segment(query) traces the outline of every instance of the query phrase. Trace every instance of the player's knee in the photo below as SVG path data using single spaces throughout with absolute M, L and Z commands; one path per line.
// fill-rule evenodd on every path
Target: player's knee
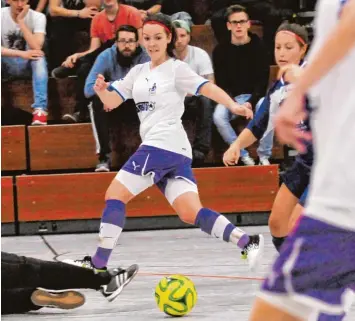
M 282 235 L 283 226 L 284 228 L 285 223 L 282 218 L 271 214 L 268 222 L 269 228 L 272 235 L 278 235 L 281 233 Z M 287 228 L 287 224 L 286 222 L 286 226 Z
M 126 204 L 135 196 L 121 183 L 117 180 L 113 180 L 109 187 L 106 191 L 105 196 L 105 201 L 112 199 L 119 200 Z

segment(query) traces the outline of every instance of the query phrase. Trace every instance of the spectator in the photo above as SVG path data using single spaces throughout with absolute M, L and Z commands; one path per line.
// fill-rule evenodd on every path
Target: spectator
M 84 95 L 84 91 L 85 81 L 90 70 L 97 56 L 103 51 L 113 45 L 116 32 L 121 25 L 131 25 L 138 29 L 138 33 L 141 33 L 142 22 L 139 11 L 135 8 L 127 5 L 121 4 L 116 0 L 103 0 L 104 10 L 93 18 L 91 26 L 91 40 L 90 49 L 84 52 L 76 53 L 70 56 L 63 62 L 61 66 L 53 70 L 52 75 L 55 78 L 64 78 L 73 75 L 78 75 L 77 83 L 76 104 L 74 114 L 67 114 L 63 116 L 63 120 L 71 122 L 85 121 L 88 111 L 88 101 Z
M 124 4 L 130 5 L 138 9 L 141 15 L 142 20 L 146 19 L 148 14 L 155 14 L 161 11 L 162 4 L 163 0 L 124 0 Z
M 213 112 L 213 105 L 211 100 L 203 96 L 190 96 L 185 98 L 185 114 L 193 110 L 196 115 L 197 113 L 197 122 L 195 139 L 193 145 L 193 160 L 195 165 L 202 164 L 210 149 L 211 141 L 212 120 Z M 214 83 L 214 74 L 212 64 L 208 53 L 202 49 L 194 46 L 189 45 L 191 38 L 190 33 L 191 31 L 188 23 L 182 20 L 176 20 L 172 22 L 176 30 L 177 38 L 175 45 L 175 56 L 189 65 L 194 72 Z
M 98 74 L 102 74 L 107 81 L 113 81 L 124 77 L 133 66 L 149 61 L 150 59 L 146 52 L 139 46 L 138 39 L 138 32 L 135 27 L 127 25 L 122 25 L 118 30 L 116 34 L 115 44 L 101 53 L 97 58 L 87 78 L 85 85 L 85 96 L 93 100 L 93 122 L 95 134 L 98 140 L 99 150 L 99 162 L 95 171 L 100 172 L 105 172 L 110 170 L 111 157 L 110 156 L 111 151 L 109 139 L 109 119 L 110 115 L 104 107 L 100 100 L 96 95 L 93 88 Z M 123 104 L 130 104 L 135 109 L 134 101 L 129 100 Z
M 85 0 L 50 0 L 49 5 L 49 12 L 51 17 L 48 30 L 50 30 L 49 45 L 50 70 L 60 65 L 67 57 L 75 52 L 79 49 L 81 43 L 89 40 L 90 25 L 93 17 L 99 12 L 100 4 L 100 0 L 90 1 L 85 4 Z
M 18 0 L 8 0 L 9 7 L 5 7 L 1 9 L 1 52 L 2 58 L 1 62 L 2 70 L 2 81 L 10 80 L 14 78 L 24 78 L 32 75 L 32 81 L 34 93 L 33 114 L 32 125 L 47 125 L 47 95 L 48 75 L 47 64 L 42 47 L 44 42 L 46 26 L 46 18 L 44 14 L 32 10 L 27 3 L 29 0 L 16 1 Z
M 248 105 L 255 108 L 257 103 L 264 95 L 267 87 L 269 72 L 269 68 L 267 62 L 267 55 L 263 43 L 256 35 L 249 33 L 250 25 L 249 17 L 244 7 L 235 5 L 228 8 L 226 16 L 227 18 L 227 27 L 231 32 L 231 39 L 229 43 L 218 44 L 213 52 L 213 60 L 216 82 L 219 86 L 236 99 L 237 103 Z M 237 136 L 230 123 L 236 116 L 231 113 L 224 105 L 217 104 L 213 117 L 217 129 L 226 143 L 230 145 L 236 140 Z M 241 160 L 246 165 L 255 165 L 254 161 L 249 154 L 244 148 L 241 152 Z

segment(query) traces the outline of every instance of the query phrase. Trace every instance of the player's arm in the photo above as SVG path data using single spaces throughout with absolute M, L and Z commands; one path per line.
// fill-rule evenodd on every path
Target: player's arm
M 247 119 L 251 119 L 253 116 L 252 110 L 244 106 L 240 105 L 236 102 L 222 89 L 216 85 L 210 82 L 206 82 L 199 88 L 199 93 L 208 98 L 226 107 L 234 114 L 245 116 Z
M 255 116 L 249 123 L 247 127 L 240 134 L 236 140 L 231 144 L 229 148 L 225 153 L 223 157 L 223 161 L 226 166 L 234 165 L 238 162 L 240 155 L 240 150 L 248 147 L 252 145 L 256 141 L 262 138 L 266 131 L 267 130 L 270 116 L 269 114 L 270 106 L 270 99 L 268 94 L 263 101 Z
M 349 0 L 344 6 L 338 24 L 330 34 L 327 40 L 309 64 L 305 67 L 304 71 L 298 81 L 297 81 L 293 90 L 297 91 L 301 94 L 304 94 L 333 68 L 355 45 L 355 29 L 354 25 L 355 17 L 355 0 Z
M 203 77 L 207 79 L 210 83 L 214 84 L 215 82 L 214 74 L 210 74 L 206 75 L 203 75 Z

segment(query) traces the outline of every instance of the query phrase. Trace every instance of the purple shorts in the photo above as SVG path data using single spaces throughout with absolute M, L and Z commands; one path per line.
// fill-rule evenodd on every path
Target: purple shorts
M 355 232 L 349 231 L 306 216 L 302 216 L 295 230 L 287 239 L 282 248 L 280 255 L 274 264 L 272 271 L 264 282 L 262 288 L 262 293 L 288 297 L 296 302 L 310 307 L 317 311 L 327 314 L 323 320 L 333 320 L 337 315 L 338 321 L 341 314 L 345 311 L 351 300 L 351 290 L 355 291 Z
M 149 187 L 154 184 L 161 190 L 171 204 L 179 195 L 190 191 L 197 192 L 196 180 L 193 174 L 191 166 L 191 159 L 183 155 L 155 147 L 145 145 L 141 145 L 135 153 L 131 156 L 118 173 L 116 178 L 128 188 L 132 194 L 137 195 Z

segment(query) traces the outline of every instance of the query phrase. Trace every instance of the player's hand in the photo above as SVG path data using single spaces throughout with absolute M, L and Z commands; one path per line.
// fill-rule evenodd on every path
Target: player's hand
M 66 59 L 62 64 L 63 67 L 69 68 L 73 68 L 75 65 L 75 64 L 79 57 L 79 54 L 77 53 L 67 57 Z
M 106 112 L 109 112 L 113 110 L 113 108 L 108 107 L 110 106 L 104 105 L 103 107 Z
M 28 50 L 26 51 L 22 51 L 21 54 L 21 58 L 29 60 L 37 60 L 44 56 L 44 52 L 41 50 Z
M 241 105 L 235 102 L 231 109 L 232 113 L 238 115 L 244 116 L 248 119 L 252 119 L 253 118 L 253 114 L 252 107 L 250 103 L 248 103 Z
M 93 88 L 96 93 L 99 93 L 105 90 L 109 87 L 110 83 L 109 82 L 105 82 L 105 79 L 103 75 L 99 74 L 98 75 Z
M 307 117 L 307 114 L 304 107 L 305 101 L 305 96 L 301 93 L 294 89 L 286 99 L 279 110 L 275 117 L 274 122 L 275 126 L 276 134 L 281 143 L 291 145 L 295 148 L 301 153 L 306 151 L 305 141 L 311 140 L 311 133 L 303 131 L 296 127 L 298 124 Z
M 232 166 L 237 164 L 240 156 L 240 149 L 238 145 L 238 144 L 233 143 L 225 153 L 224 152 L 223 158 L 223 162 L 228 168 L 228 166 Z
M 97 7 L 92 6 L 90 7 L 86 7 L 80 10 L 79 13 L 79 18 L 85 19 L 89 18 L 93 18 L 99 12 L 97 8 Z
M 292 64 L 291 64 L 281 67 L 278 73 L 278 79 L 280 79 L 283 75 L 283 78 L 286 82 L 293 83 L 300 77 L 303 71 L 303 68 L 298 65 Z
M 25 17 L 27 14 L 30 8 L 30 5 L 25 5 L 23 8 L 23 9 L 18 15 L 16 18 L 16 22 L 19 23 L 23 22 Z

